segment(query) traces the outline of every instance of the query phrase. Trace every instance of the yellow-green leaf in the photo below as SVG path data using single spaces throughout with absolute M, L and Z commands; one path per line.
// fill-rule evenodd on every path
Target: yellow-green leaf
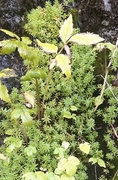
M 36 40 L 37 44 L 42 48 L 42 50 L 48 53 L 57 53 L 58 49 L 58 47 L 52 44 L 47 43 L 43 43 L 37 39 Z
M 31 93 L 27 91 L 27 92 L 24 93 L 24 97 L 27 103 L 28 102 L 31 106 L 32 107 L 34 108 L 34 97 Z
M 11 119 L 19 120 L 17 119 L 21 118 L 22 119 L 22 123 L 25 125 L 29 125 L 33 123 L 32 119 L 32 115 L 31 117 L 29 109 L 25 108 L 21 109 L 22 108 L 17 108 L 13 110 L 11 114 Z
M 15 71 L 13 69 L 5 68 L 7 69 L 2 69 L 4 70 L 0 71 L 0 78 L 7 78 L 12 77 L 16 77 Z
M 99 97 L 98 95 L 95 99 L 95 103 L 96 107 L 95 109 L 97 109 L 97 107 L 103 103 L 104 99 L 104 98 L 99 95 Z
M 33 42 L 28 38 L 30 37 L 21 37 L 22 41 L 26 44 L 29 45 Z
M 60 36 L 61 40 L 65 43 L 71 36 L 73 31 L 73 24 L 72 19 L 72 15 L 70 15 L 64 22 L 64 24 L 62 25 L 60 30 L 59 31 Z
M 77 111 L 77 107 L 75 106 L 71 106 L 70 110 L 71 108 L 71 111 Z
M 58 65 L 61 69 L 63 74 L 64 73 L 68 79 L 69 77 L 70 79 L 71 72 L 70 59 L 68 58 L 69 57 L 63 54 L 58 54 L 60 55 L 57 55 L 55 59 L 56 59 L 57 63 L 57 67 Z
M 104 167 L 105 168 L 106 167 L 105 163 L 102 159 L 98 158 L 97 162 L 100 167 Z
M 28 172 L 26 173 L 22 176 L 23 180 L 25 177 L 25 180 L 48 180 L 47 176 L 42 172 L 40 171 L 36 171 L 38 172 Z
M 93 162 L 91 163 L 93 164 L 97 163 L 97 158 L 96 158 L 93 157 L 89 159 L 89 162 Z
M 56 59 L 51 59 L 50 62 L 50 67 L 48 68 L 52 69 L 56 64 L 57 66 L 57 62 Z
M 81 33 L 79 34 L 75 34 L 75 35 L 71 37 L 69 41 L 72 42 L 76 43 L 80 45 L 89 45 L 96 44 L 102 41 L 103 41 L 105 40 L 98 35 L 99 34 L 85 33 Z
M 16 50 L 18 44 L 18 40 L 14 39 L 10 39 L 8 40 L 4 40 L 0 42 L 1 49 L 0 50 L 0 55 L 5 54 L 10 54 Z
M 114 51 L 115 47 L 115 45 L 111 44 L 113 43 L 108 42 L 106 43 L 105 44 L 106 48 L 110 50 L 112 53 Z
M 82 142 L 79 146 L 80 150 L 85 153 L 88 154 L 89 154 L 90 148 L 90 144 L 87 142 L 83 143 Z
M 0 29 L 0 31 L 2 31 L 11 37 L 14 37 L 19 40 L 21 39 L 14 33 L 8 30 L 2 29 Z
M 2 85 L 1 80 L 0 83 L 0 99 L 1 99 L 6 102 L 11 103 L 10 97 L 9 96 L 8 91 L 5 85 Z
M 0 152 L 0 158 L 1 160 L 5 160 L 7 158 L 2 154 Z
M 74 180 L 76 179 L 72 176 L 70 176 L 66 174 L 62 174 L 61 177 L 61 179 L 59 180 Z

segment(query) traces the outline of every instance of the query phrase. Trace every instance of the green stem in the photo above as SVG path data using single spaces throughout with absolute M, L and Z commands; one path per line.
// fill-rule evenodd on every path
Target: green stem
M 35 78 L 36 86 L 36 95 L 37 105 L 37 109 L 38 119 L 41 119 L 41 105 L 40 101 L 39 88 L 38 80 L 36 79 Z
M 42 104 L 41 113 L 41 119 L 43 117 L 44 107 L 44 106 L 46 95 L 48 88 L 49 83 L 53 69 L 51 69 L 48 75 L 46 82 L 46 84 L 44 92 Z

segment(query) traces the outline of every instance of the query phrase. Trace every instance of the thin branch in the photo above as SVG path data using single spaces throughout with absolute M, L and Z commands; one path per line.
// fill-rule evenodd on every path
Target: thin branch
M 115 177 L 118 176 L 118 170 L 117 170 L 112 180 L 115 180 Z
M 118 44 L 118 39 L 117 39 L 115 47 L 111 58 L 107 67 L 106 68 L 105 76 L 102 88 L 100 95 L 100 100 L 99 100 L 100 102 L 102 98 L 104 93 L 107 82 L 107 78 L 108 76 L 109 70 L 113 62 L 115 55 L 115 54 L 117 50 Z M 96 111 L 99 105 L 96 106 L 94 111 Z
M 46 82 L 46 84 L 44 92 L 42 104 L 41 113 L 41 119 L 43 117 L 44 107 L 46 95 L 48 88 L 48 87 L 50 80 L 53 69 L 51 69 L 48 75 Z
M 117 102 L 118 102 L 118 99 L 113 92 L 111 88 L 111 87 L 107 81 L 106 80 L 106 85 L 107 85 L 111 93 Z M 101 75 L 98 75 L 96 76 L 100 76 L 104 79 L 105 78 Z
M 37 78 L 35 81 L 36 85 L 36 96 L 37 104 L 37 108 L 38 120 L 41 119 L 41 105 L 39 91 L 39 86 Z
M 118 135 L 113 125 L 111 124 L 112 129 L 114 134 L 117 139 L 118 139 Z

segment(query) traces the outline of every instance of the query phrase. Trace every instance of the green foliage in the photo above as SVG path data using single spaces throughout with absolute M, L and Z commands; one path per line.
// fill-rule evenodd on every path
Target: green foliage
M 86 164 L 90 161 L 92 164 L 96 163 L 105 169 L 105 165 L 108 169 L 110 165 L 109 161 L 118 156 L 117 145 L 112 137 L 117 132 L 117 128 L 113 127 L 118 114 L 116 97 L 118 93 L 116 88 L 111 87 L 112 93 L 107 86 L 104 92 L 104 98 L 106 102 L 105 108 L 99 109 L 95 112 L 95 100 L 96 86 L 101 88 L 101 84 L 97 86 L 95 83 L 94 68 L 95 70 L 96 50 L 91 45 L 104 40 L 97 35 L 91 34 L 79 34 L 75 32 L 71 15 L 62 23 L 65 17 L 62 6 L 57 2 L 52 6 L 48 1 L 44 9 L 39 7 L 28 15 L 28 22 L 25 27 L 29 33 L 38 39 L 34 42 L 35 46 L 31 47 L 32 41 L 27 37 L 20 37 L 6 30 L 1 30 L 12 38 L 9 40 L 0 41 L 1 49 L 1 54 L 9 54 L 17 49 L 24 62 L 28 69 L 27 73 L 21 78 L 21 90 L 13 88 L 12 93 L 9 95 L 5 86 L 1 84 L 1 90 L 7 93 L 0 94 L 0 98 L 7 102 L 10 102 L 9 107 L 1 109 L 2 119 L 0 130 L 3 135 L 7 136 L 1 149 L 0 160 L 0 169 L 1 179 L 4 180 L 9 176 L 9 180 L 25 179 L 27 180 L 31 179 L 66 180 L 70 180 L 79 179 L 84 180 L 88 179 L 86 172 L 87 168 Z M 96 122 L 97 118 L 106 125 L 103 139 L 108 149 L 108 153 L 104 154 L 104 148 L 98 140 L 99 127 Z M 115 55 L 115 61 L 112 68 L 115 69 L 118 61 L 118 59 Z M 0 77 L 6 76 L 5 71 L 1 71 Z M 113 47 L 107 43 L 107 47 L 112 51 Z M 103 103 L 98 99 L 97 104 L 98 106 Z M 88 152 L 91 157 L 88 161 Z M 62 73 L 59 72 L 61 68 Z M 62 146 L 60 147 L 61 142 Z
M 48 1 L 47 0 L 45 7 L 45 8 L 38 7 L 37 9 L 33 9 L 27 16 L 27 20 L 28 20 L 27 24 L 25 24 L 25 27 L 26 31 L 34 37 L 38 38 L 39 39 L 43 42 L 48 42 L 53 43 L 55 44 L 59 39 L 59 30 L 60 26 L 67 15 L 64 12 L 62 5 L 57 1 L 54 2 L 54 5 L 50 5 L 52 4 Z M 46 34 L 46 38 L 45 36 Z

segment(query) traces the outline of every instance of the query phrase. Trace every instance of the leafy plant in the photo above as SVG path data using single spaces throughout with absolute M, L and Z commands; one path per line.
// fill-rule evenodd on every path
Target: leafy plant
M 94 69 L 96 54 L 96 50 L 91 45 L 104 40 L 97 35 L 88 33 L 75 33 L 72 20 L 72 14 L 62 24 L 61 20 L 61 27 L 55 36 L 54 40 L 42 34 L 42 40 L 40 37 L 33 41 L 35 47 L 32 47 L 32 41 L 27 37 L 19 37 L 15 34 L 6 30 L 0 30 L 11 36 L 10 40 L 4 40 L 0 42 L 1 49 L 0 54 L 9 54 L 13 52 L 17 49 L 24 62 L 27 67 L 28 71 L 21 79 L 22 88 L 19 90 L 13 88 L 12 93 L 8 94 L 6 87 L 1 83 L 1 92 L 5 91 L 5 94 L 1 93 L 0 98 L 8 103 L 8 107 L 1 109 L 3 119 L 1 125 L 1 131 L 3 135 L 7 136 L 1 149 L 2 154 L 0 164 L 1 169 L 0 172 L 2 180 L 4 180 L 9 176 L 10 180 L 22 178 L 22 175 L 26 179 L 52 179 L 74 179 L 73 174 L 77 180 L 78 179 L 84 180 L 88 178 L 86 174 L 86 163 L 88 163 L 87 153 L 92 157 L 88 160 L 94 164 L 97 163 L 106 170 L 104 165 L 109 166 L 108 161 L 104 160 L 104 155 L 102 150 L 99 150 L 101 145 L 97 140 L 98 136 L 97 128 L 95 123 L 97 117 L 103 117 L 103 122 L 108 125 L 105 137 L 109 151 L 106 158 L 110 159 L 112 154 L 117 155 L 117 151 L 112 138 L 111 137 L 112 131 L 109 127 L 112 121 L 112 127 L 115 119 L 117 116 L 116 110 L 118 105 L 112 96 L 107 87 L 104 91 L 104 95 L 109 98 L 109 109 L 98 109 L 94 114 L 95 107 L 94 103 L 95 99 L 94 95 L 96 88 L 95 84 Z M 66 152 L 63 147 L 60 148 L 60 144 L 63 140 L 71 144 Z M 40 9 L 41 13 L 45 13 L 46 20 L 49 20 L 47 14 L 50 14 L 45 9 Z M 11 72 L 11 70 L 1 70 L 0 77 L 6 77 L 5 71 Z M 59 155 L 61 158 L 59 162 L 55 155 Z M 78 162 L 77 157 L 79 157 L 79 168 L 77 171 L 77 166 Z M 64 162 L 66 166 L 61 167 L 62 162 Z M 115 88 L 112 93 L 117 94 Z M 66 142 L 63 146 L 69 146 Z M 57 173 L 54 171 L 57 167 Z M 67 154 L 71 154 L 69 158 Z M 48 177 L 45 171 L 48 172 Z M 44 27 L 40 24 L 42 28 Z M 52 37 L 54 37 L 52 32 Z M 116 64 L 114 64 L 115 69 Z

